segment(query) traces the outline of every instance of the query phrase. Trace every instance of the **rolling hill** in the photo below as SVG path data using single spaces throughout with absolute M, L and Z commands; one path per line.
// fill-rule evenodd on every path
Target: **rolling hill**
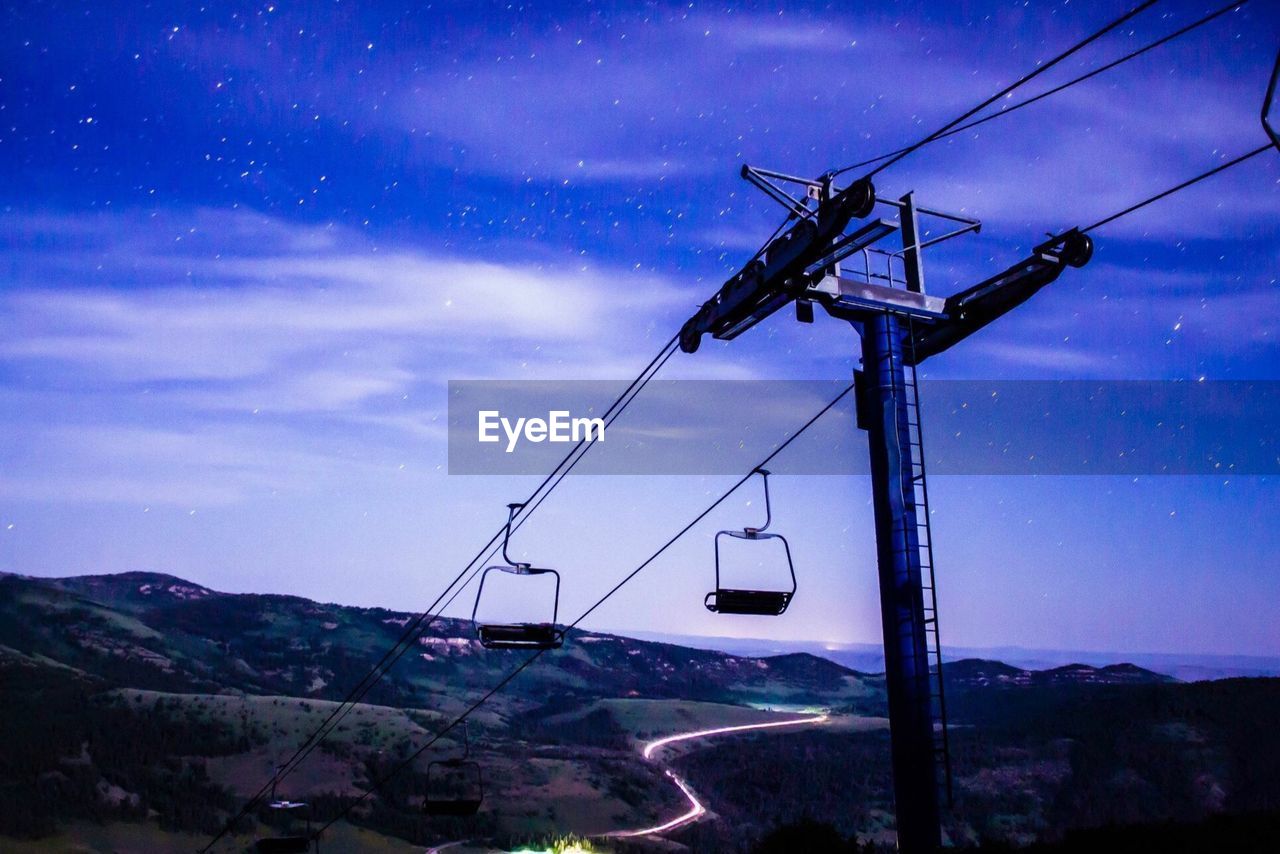
M 0 575 L 0 644 L 23 654 L 53 660 L 114 684 L 172 692 L 237 692 L 341 700 L 399 638 L 416 614 L 318 603 L 292 596 L 221 593 L 169 576 L 149 572 L 53 579 Z M 776 702 L 874 708 L 882 704 L 881 680 L 808 654 L 754 658 L 574 630 L 563 648 L 527 670 L 503 697 L 504 709 L 575 697 L 673 698 L 728 703 Z M 518 664 L 523 653 L 483 650 L 465 621 L 438 619 L 365 700 L 372 703 L 454 711 L 470 693 L 487 689 Z

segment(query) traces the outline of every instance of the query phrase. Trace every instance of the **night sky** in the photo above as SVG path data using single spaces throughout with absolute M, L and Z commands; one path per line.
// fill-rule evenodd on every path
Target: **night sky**
M 628 379 L 766 237 L 782 211 L 737 177 L 742 162 L 809 176 L 913 142 L 1123 12 L 1125 4 L 1013 2 L 752 5 L 399 3 L 89 4 L 7 4 L 0 54 L 0 570 L 39 576 L 142 570 L 170 572 L 221 590 L 273 592 L 412 610 L 424 607 L 537 481 L 446 474 L 446 381 L 464 379 Z M 931 483 L 945 643 L 1107 650 L 1280 654 L 1277 491 L 1275 477 L 949 477 Z M 926 259 L 929 290 L 945 295 L 1017 261 L 1048 232 L 1083 225 L 1265 142 L 1257 118 L 1280 30 L 1277 5 L 1255 0 L 1171 44 L 1016 114 L 925 148 L 876 178 L 882 193 L 980 217 L 983 232 L 940 247 Z M 1097 232 L 1095 260 L 927 368 L 929 378 L 1278 380 L 1280 154 L 1267 154 Z M 776 527 L 790 537 L 802 578 L 796 603 L 781 620 L 706 615 L 711 533 L 755 517 L 744 493 L 597 614 L 589 627 L 839 641 L 879 639 L 869 484 L 863 477 L 778 477 Z M 573 615 L 657 546 L 731 480 L 725 477 L 573 477 L 522 532 L 516 550 L 565 573 L 564 613 Z M 846 326 L 826 318 L 801 327 L 784 311 L 741 338 L 673 359 L 664 378 L 847 378 L 858 344 Z M 1011 103 L 1134 49 L 1218 7 L 1163 1 L 1011 97 Z M 752 407 L 723 414 L 752 443 Z

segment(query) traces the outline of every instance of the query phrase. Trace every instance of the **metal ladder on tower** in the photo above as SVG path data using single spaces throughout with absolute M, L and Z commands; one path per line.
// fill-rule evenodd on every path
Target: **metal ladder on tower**
M 914 340 L 909 322 L 906 346 L 911 358 L 904 360 L 904 394 L 908 426 L 911 488 L 920 560 L 929 665 L 930 693 L 934 719 L 937 723 L 934 732 L 934 752 L 942 771 L 941 783 L 948 807 L 953 804 L 954 797 L 943 674 L 942 650 L 940 639 L 934 560 L 919 393 L 916 371 Z

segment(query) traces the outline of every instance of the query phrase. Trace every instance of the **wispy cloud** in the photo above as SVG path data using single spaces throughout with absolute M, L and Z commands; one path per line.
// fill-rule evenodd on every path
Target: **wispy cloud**
M 996 370 L 1012 367 L 1039 372 L 1049 372 L 1054 375 L 1069 377 L 1092 376 L 1118 369 L 1106 355 L 1077 347 L 1070 347 L 1060 343 L 1022 343 L 1005 340 L 987 340 L 979 337 L 970 344 L 971 356 L 993 361 Z
M 631 376 L 665 338 L 649 338 L 643 320 L 666 320 L 689 299 L 667 281 L 635 272 L 458 260 L 407 249 L 376 249 L 354 235 L 330 229 L 289 228 L 277 220 L 204 211 L 191 216 L 217 245 L 195 253 L 171 240 L 171 220 L 137 232 L 125 216 L 119 236 L 131 249 L 102 261 L 100 223 L 53 217 L 24 221 L 18 229 L 65 249 L 40 253 L 39 276 L 19 262 L 0 304 L 0 390 L 23 399 L 5 425 L 42 450 L 17 460 L 7 486 L 11 494 L 147 501 L 186 497 L 187 490 L 157 488 L 167 472 L 177 481 L 196 469 L 200 495 L 222 502 L 278 477 L 286 488 L 305 488 L 326 453 L 332 465 L 355 465 L 350 450 L 298 453 L 318 436 L 361 436 L 362 453 L 428 438 L 443 447 L 444 382 L 456 378 L 609 378 Z M 46 457 L 64 461 L 55 477 L 38 476 L 30 467 Z M 43 272 L 59 269 L 59 287 L 43 286 Z M 639 322 L 619 329 L 619 312 Z M 240 243 L 257 247 L 252 255 L 238 252 Z M 245 466 L 244 459 L 272 462 Z
M 294 374 L 316 388 L 346 372 L 373 393 L 396 391 L 409 381 L 396 358 L 436 360 L 433 379 L 457 371 L 483 373 L 580 355 L 614 336 L 607 322 L 615 311 L 662 312 L 688 299 L 666 281 L 634 272 L 543 267 L 450 259 L 409 251 L 379 251 L 367 246 L 330 244 L 326 252 L 287 241 L 274 254 L 232 255 L 246 223 L 232 215 L 226 224 L 232 237 L 216 258 L 185 256 L 162 244 L 134 248 L 122 273 L 133 279 L 128 288 L 81 286 L 52 289 L 26 282 L 3 297 L 4 340 L 0 353 L 10 360 L 35 360 L 51 371 L 61 364 L 121 382 L 227 380 L 254 377 L 276 379 Z M 75 253 L 61 261 L 91 283 L 99 258 Z M 262 237 L 269 242 L 281 224 L 271 222 Z M 322 359 L 321 364 L 299 362 L 308 353 Z M 483 362 L 468 361 L 482 349 L 488 354 Z M 581 367 L 592 371 L 596 360 L 585 360 Z

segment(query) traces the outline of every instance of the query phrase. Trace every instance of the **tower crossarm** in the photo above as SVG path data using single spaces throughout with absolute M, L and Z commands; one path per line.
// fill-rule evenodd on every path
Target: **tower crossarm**
M 1081 267 L 1092 257 L 1092 240 L 1077 229 L 1072 229 L 1035 247 L 1030 256 L 1000 273 L 945 299 L 944 318 L 931 324 L 916 325 L 913 330 L 913 349 L 910 360 L 917 364 L 926 358 L 946 350 L 1025 302 L 1041 289 L 1054 281 L 1066 266 Z
M 727 340 L 733 339 L 790 302 L 811 282 L 806 270 L 832 251 L 832 247 L 852 220 L 869 216 L 875 202 L 875 191 L 870 182 L 863 179 L 832 195 L 819 206 L 816 217 L 801 218 L 788 230 L 770 243 L 736 274 L 683 325 L 680 335 L 680 347 L 689 354 L 697 350 L 703 334 L 709 333 L 718 339 Z

